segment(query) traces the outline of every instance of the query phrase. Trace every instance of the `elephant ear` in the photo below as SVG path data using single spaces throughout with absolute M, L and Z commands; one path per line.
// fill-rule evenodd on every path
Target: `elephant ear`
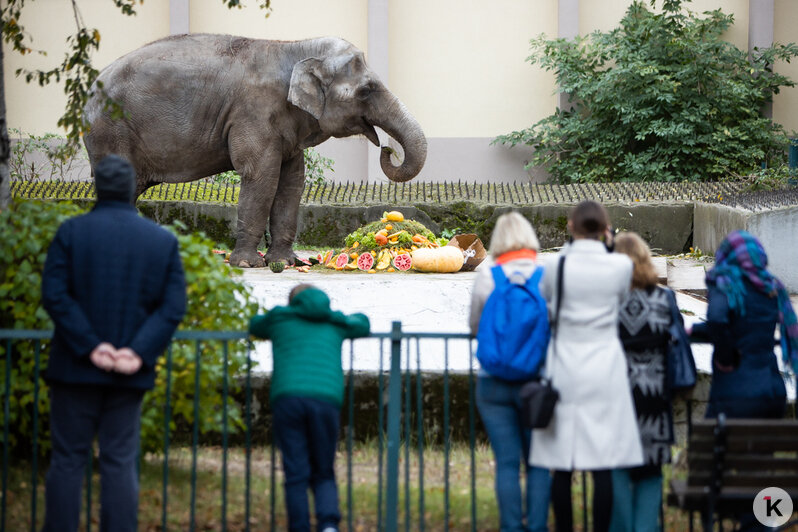
M 314 118 L 319 119 L 324 109 L 325 103 L 325 97 L 320 76 L 322 65 L 322 61 L 317 58 L 309 58 L 298 62 L 293 66 L 288 95 L 288 101 L 303 110 L 311 114 Z

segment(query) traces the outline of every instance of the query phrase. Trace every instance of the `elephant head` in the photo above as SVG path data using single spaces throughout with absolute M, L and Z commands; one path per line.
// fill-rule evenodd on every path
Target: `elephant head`
M 400 143 L 404 153 L 404 160 L 398 167 L 391 162 L 392 149 L 383 146 L 380 161 L 382 170 L 389 179 L 396 182 L 408 181 L 419 173 L 425 162 L 427 150 L 426 138 L 420 126 L 399 100 L 385 87 L 376 74 L 367 67 L 362 52 L 347 43 L 346 47 L 338 53 L 307 58 L 296 63 L 292 71 L 288 96 L 289 102 L 313 116 L 324 134 L 339 137 L 363 134 L 379 148 L 380 142 L 374 127 L 379 127 Z

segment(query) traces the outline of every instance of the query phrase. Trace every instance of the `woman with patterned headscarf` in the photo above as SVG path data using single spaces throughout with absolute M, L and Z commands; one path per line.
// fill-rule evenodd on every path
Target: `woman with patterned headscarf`
M 707 417 L 715 417 L 722 411 L 729 417 L 762 418 L 778 418 L 784 415 L 786 400 L 785 386 L 774 352 L 774 331 L 779 325 L 785 364 L 798 368 L 798 321 L 785 288 L 780 281 L 767 270 L 767 256 L 760 242 L 747 231 L 734 231 L 723 240 L 716 253 L 716 264 L 706 275 L 708 306 L 706 322 L 694 325 L 692 336 L 706 339 L 714 343 L 713 372 Z

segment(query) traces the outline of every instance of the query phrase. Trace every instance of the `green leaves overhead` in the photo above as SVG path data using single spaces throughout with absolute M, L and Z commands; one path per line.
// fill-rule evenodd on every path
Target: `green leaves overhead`
M 733 17 L 715 9 L 699 16 L 683 9 L 683 0 L 664 0 L 661 14 L 648 9 L 646 3 L 638 0 L 631 4 L 618 28 L 571 40 L 538 38 L 531 40 L 532 55 L 527 60 L 555 73 L 558 84 L 574 103 L 573 111 L 560 109 L 529 128 L 498 137 L 495 142 L 511 145 L 526 144 L 537 148 L 530 165 L 544 165 L 558 182 L 717 180 L 733 174 L 745 174 L 765 163 L 773 166 L 783 159 L 788 140 L 782 127 L 760 114 L 763 107 L 782 86 L 793 87 L 794 81 L 771 70 L 776 61 L 788 61 L 798 54 L 796 44 L 780 45 L 748 54 L 720 38 L 733 23 Z

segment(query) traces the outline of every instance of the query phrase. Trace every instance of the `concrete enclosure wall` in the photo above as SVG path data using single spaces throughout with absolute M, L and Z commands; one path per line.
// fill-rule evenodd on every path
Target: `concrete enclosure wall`
M 543 169 L 524 170 L 531 150 L 490 145 L 495 136 L 529 126 L 554 112 L 559 102 L 554 75 L 526 62 L 530 39 L 544 33 L 549 39 L 615 28 L 632 0 L 500 0 L 490 3 L 471 0 L 425 2 L 421 0 L 272 0 L 273 11 L 268 20 L 253 0 L 242 9 L 228 10 L 220 0 L 162 0 L 137 4 L 137 16 L 127 18 L 108 0 L 77 0 L 87 27 L 97 27 L 102 36 L 101 50 L 94 55 L 94 66 L 102 68 L 118 57 L 150 41 L 183 31 L 239 34 L 247 37 L 292 40 L 335 34 L 363 49 L 371 66 L 418 119 L 429 140 L 428 162 L 418 179 L 423 181 L 458 180 L 510 182 L 540 181 L 548 176 Z M 65 39 L 75 28 L 70 2 L 28 2 L 21 21 L 33 39 L 34 48 L 48 51 L 47 57 L 32 54 L 20 57 L 6 43 L 4 68 L 9 126 L 37 135 L 61 132 L 56 123 L 66 105 L 61 85 L 29 85 L 13 74 L 17 68 L 47 68 L 61 61 L 66 49 Z M 686 6 L 696 13 L 719 8 L 734 15 L 735 23 L 724 37 L 741 49 L 775 40 L 779 42 L 798 41 L 798 3 L 793 0 L 694 0 Z M 335 172 L 328 177 L 340 181 L 384 181 L 377 163 L 379 151 L 361 138 L 332 139 L 318 147 L 322 154 L 335 159 Z M 786 88 L 774 98 L 773 118 L 791 130 L 798 129 L 798 88 Z M 798 80 L 798 64 L 775 64 L 775 69 Z
M 762 244 L 768 256 L 769 268 L 785 285 L 792 294 L 798 292 L 798 271 L 795 267 L 798 262 L 798 246 L 795 239 L 798 234 L 798 207 L 792 207 L 756 212 L 714 204 L 696 203 L 694 210 L 694 245 L 707 253 L 713 253 L 727 234 L 734 230 L 746 230 L 758 238 Z
M 299 211 L 297 243 L 311 247 L 341 248 L 346 236 L 361 226 L 380 218 L 381 214 L 388 210 L 398 209 L 409 219 L 417 220 L 438 235 L 442 229 L 458 229 L 457 233 L 476 233 L 488 249 L 490 245 L 490 237 L 498 217 L 511 210 L 517 210 L 533 224 L 543 249 L 559 247 L 568 240 L 567 217 L 572 205 L 564 204 L 545 204 L 515 207 L 500 205 L 459 202 L 446 204 L 431 203 L 370 205 L 357 207 L 337 205 L 302 205 Z M 690 246 L 693 222 L 693 205 L 688 203 L 638 203 L 633 205 L 607 204 L 614 228 L 638 232 L 657 253 L 673 254 L 683 252 Z M 186 201 L 158 201 L 144 200 L 137 203 L 139 210 L 146 216 L 161 224 L 166 224 L 179 219 L 192 230 L 203 231 L 213 240 L 232 249 L 235 241 L 237 214 L 237 206 Z

